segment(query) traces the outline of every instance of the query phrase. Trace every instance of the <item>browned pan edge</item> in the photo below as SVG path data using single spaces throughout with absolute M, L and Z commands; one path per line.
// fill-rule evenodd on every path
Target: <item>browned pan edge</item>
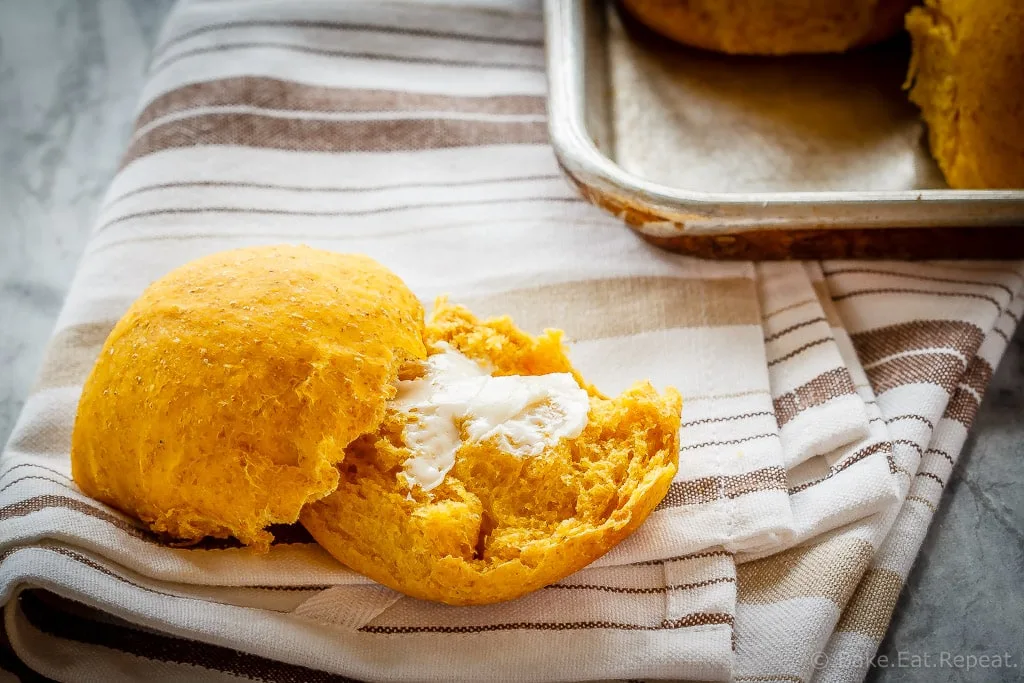
M 587 200 L 617 216 L 647 241 L 667 250 L 708 259 L 739 260 L 893 259 L 902 260 L 945 259 L 1007 259 L 1024 258 L 1024 226 L 894 228 L 763 229 L 712 235 L 688 234 L 681 228 L 680 234 L 662 237 L 650 235 L 640 228 L 646 224 L 666 222 L 664 218 L 647 210 L 626 204 L 594 187 L 582 184 L 566 171 L 566 175 L 576 186 Z

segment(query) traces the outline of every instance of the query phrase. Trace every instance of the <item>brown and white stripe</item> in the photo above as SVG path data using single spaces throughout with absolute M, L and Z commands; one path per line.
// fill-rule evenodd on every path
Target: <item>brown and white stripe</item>
M 913 491 L 918 482 L 921 462 L 934 434 L 931 425 L 937 425 L 951 400 L 948 381 L 940 378 L 961 368 L 953 384 L 955 388 L 964 377 L 967 359 L 973 359 L 980 351 L 981 340 L 972 329 L 990 330 L 997 325 L 997 308 L 986 304 L 959 310 L 966 325 L 954 325 L 950 312 L 940 306 L 920 305 L 921 298 L 907 298 L 914 305 L 898 306 L 901 296 L 891 292 L 867 296 L 834 296 L 853 289 L 846 278 L 864 276 L 859 273 L 845 273 L 846 263 L 832 270 L 825 263 L 829 287 L 866 368 L 878 360 L 927 354 L 934 380 L 912 374 L 905 383 L 884 381 L 868 373 L 892 446 L 892 466 L 896 471 L 898 502 L 874 516 L 849 525 L 788 552 L 741 565 L 738 578 L 736 678 L 759 676 L 774 680 L 810 681 L 815 669 L 815 654 L 825 651 L 842 614 L 887 536 L 907 541 L 896 522 L 902 511 L 921 505 Z M 826 582 L 832 589 L 827 595 L 809 594 L 805 587 L 812 585 L 821 565 L 803 557 L 821 554 L 849 557 L 828 566 Z M 997 301 L 1000 309 L 1005 309 L 1020 289 L 1019 283 L 998 282 L 974 291 Z M 934 266 L 897 264 L 890 267 L 900 277 L 934 277 Z M 754 588 L 765 582 L 777 588 L 766 602 Z M 876 264 L 875 269 L 887 272 L 888 264 Z M 891 582 L 882 582 L 875 590 L 884 590 Z M 959 301 L 953 294 L 948 300 Z
M 804 265 L 798 262 L 757 264 L 758 292 L 764 314 L 762 322 L 773 402 L 783 444 L 785 465 L 791 468 L 810 458 L 823 455 L 867 435 L 867 417 L 833 335 L 830 323 Z
M 584 570 L 561 588 L 552 588 L 516 602 L 479 608 L 458 608 L 364 593 L 368 589 L 389 592 L 372 586 L 332 587 L 326 602 L 303 609 L 318 598 L 316 593 L 291 613 L 258 606 L 255 595 L 245 607 L 212 599 L 207 595 L 127 574 L 102 560 L 59 545 L 12 550 L 3 561 L 44 588 L 52 585 L 46 576 L 62 576 L 65 584 L 91 586 L 86 602 L 100 606 L 100 612 L 35 591 L 7 604 L 8 635 L 17 654 L 41 673 L 79 679 L 100 677 L 112 667 L 130 661 L 131 678 L 147 677 L 169 669 L 180 676 L 182 664 L 198 668 L 194 676 L 254 676 L 272 680 L 320 680 L 335 680 L 341 674 L 362 680 L 379 678 L 379 648 L 392 649 L 397 638 L 409 656 L 389 664 L 388 675 L 421 681 L 426 672 L 458 670 L 465 679 L 491 678 L 495 659 L 479 657 L 479 647 L 487 647 L 524 680 L 561 680 L 577 676 L 582 663 L 567 657 L 559 664 L 550 661 L 555 652 L 571 651 L 594 662 L 592 666 L 622 679 L 634 674 L 634 666 L 618 656 L 624 646 L 645 648 L 644 676 L 667 677 L 675 669 L 694 679 L 725 680 L 730 664 L 735 578 L 729 554 L 705 553 L 637 567 Z M 372 614 L 364 623 L 339 623 L 325 610 L 328 604 L 337 612 Z M 75 659 L 78 675 L 66 674 L 64 652 L 80 653 Z M 671 566 L 696 582 L 669 584 Z M 107 675 L 112 681 L 127 675 L 123 672 Z M 195 636 L 182 641 L 182 630 Z
M 767 356 L 779 360 L 774 366 L 768 360 L 776 415 L 784 440 L 784 452 L 789 464 L 786 480 L 793 516 L 793 533 L 787 538 L 766 537 L 760 547 L 749 547 L 737 555 L 737 562 L 746 562 L 770 555 L 877 512 L 896 500 L 896 489 L 888 463 L 892 451 L 870 387 L 831 300 L 817 264 L 779 263 L 757 265 L 762 306 L 768 312 L 763 321 Z
M 977 410 L 977 404 L 1008 344 L 1001 331 L 1024 315 L 1024 296 L 1017 296 L 992 327 L 961 378 L 941 418 L 936 424 L 929 444 L 901 509 L 885 541 L 874 557 L 850 601 L 846 605 L 826 650 L 830 662 L 845 662 L 845 666 L 828 666 L 818 673 L 817 681 L 860 681 L 866 673 L 867 665 L 884 636 L 900 593 L 927 532 L 931 520 L 938 508 L 940 496 L 953 475 L 957 460 Z

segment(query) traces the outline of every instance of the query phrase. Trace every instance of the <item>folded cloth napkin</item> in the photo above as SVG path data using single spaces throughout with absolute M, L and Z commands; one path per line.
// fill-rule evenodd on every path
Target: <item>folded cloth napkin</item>
M 847 604 L 824 653 L 815 663 L 819 670 L 818 681 L 859 681 L 865 675 L 870 661 L 883 637 L 898 597 L 938 505 L 940 496 L 951 475 L 984 392 L 1017 324 L 1024 313 L 1024 295 L 1019 291 L 1012 303 L 1003 310 L 954 388 L 941 418 L 935 423 L 928 448 L 923 452 L 920 464 L 901 508 L 886 538 Z
M 411 680 L 569 680 L 626 678 L 808 680 L 819 652 L 855 654 L 875 646 L 928 518 L 905 519 L 901 506 L 936 502 L 940 490 L 925 473 L 946 481 L 934 458 L 954 459 L 985 376 L 1002 350 L 989 331 L 1013 332 L 1019 266 L 877 265 L 708 263 L 659 251 L 577 196 L 563 180 L 545 136 L 542 24 L 537 2 L 391 4 L 301 0 L 197 0 L 176 6 L 158 44 L 122 170 L 113 181 L 54 333 L 43 369 L 0 462 L 0 579 L 6 642 L 23 664 L 61 680 L 293 680 L 398 679 Z M 679 387 L 685 400 L 679 472 L 666 499 L 637 533 L 592 566 L 522 600 L 486 607 L 447 607 L 406 598 L 347 571 L 296 526 L 277 527 L 271 552 L 259 556 L 231 541 L 208 541 L 190 549 L 168 547 L 122 514 L 85 497 L 70 479 L 68 447 L 80 387 L 113 323 L 150 281 L 192 258 L 223 249 L 284 241 L 369 254 L 395 270 L 426 303 L 444 292 L 482 315 L 509 314 L 531 332 L 554 326 L 566 330 L 577 367 L 606 392 L 617 392 L 639 377 Z
M 759 263 L 756 268 L 762 313 L 764 338 L 774 408 L 782 442 L 784 463 L 790 469 L 816 456 L 822 456 L 866 436 L 868 432 L 868 420 L 862 400 L 856 394 L 853 382 L 831 329 L 825 310 L 804 264 L 797 262 Z
M 856 657 L 875 650 L 886 628 L 903 580 L 916 554 L 992 370 L 1006 346 L 1004 336 L 1018 312 L 1023 270 L 1021 264 L 874 264 L 824 263 L 829 290 L 873 389 L 892 449 L 891 467 L 897 476 L 899 503 L 803 545 L 738 567 L 737 648 L 735 680 L 809 681 L 818 669 L 822 680 L 859 680 L 867 670 L 867 657 L 861 664 Z
M 764 536 L 761 547 L 750 546 L 737 555 L 736 562 L 746 562 L 792 547 L 822 533 L 877 512 L 896 500 L 898 490 L 888 463 L 891 451 L 871 390 L 816 264 L 786 263 L 757 264 L 758 283 L 773 404 L 782 439 L 794 528 L 787 536 Z

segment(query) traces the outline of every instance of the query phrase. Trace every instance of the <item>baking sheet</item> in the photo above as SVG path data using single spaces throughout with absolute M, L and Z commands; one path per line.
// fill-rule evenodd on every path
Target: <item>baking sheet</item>
M 666 248 L 712 258 L 988 258 L 1024 254 L 1024 190 L 955 190 L 946 188 L 924 145 L 924 128 L 902 89 L 908 45 L 898 42 L 845 55 L 790 58 L 738 58 L 683 48 L 621 21 L 607 0 L 545 0 L 549 136 L 561 166 L 587 199 L 618 216 L 645 238 Z
M 685 48 L 660 37 L 620 13 L 614 3 L 607 3 L 607 65 L 609 81 L 607 111 L 614 141 L 610 154 L 624 169 L 650 181 L 685 189 L 708 192 L 859 191 L 915 190 L 947 187 L 928 151 L 924 126 L 902 87 L 909 59 L 909 44 L 904 38 L 848 54 L 773 58 L 738 57 Z
M 790 58 L 737 58 L 690 50 L 622 22 L 606 0 L 545 0 L 549 135 L 559 163 L 586 199 L 617 216 L 645 239 L 664 248 L 705 258 L 748 260 L 798 258 L 976 259 L 1024 257 L 1024 190 L 956 190 L 945 187 L 924 143 L 924 128 L 902 89 L 908 46 L 899 42 L 845 55 Z

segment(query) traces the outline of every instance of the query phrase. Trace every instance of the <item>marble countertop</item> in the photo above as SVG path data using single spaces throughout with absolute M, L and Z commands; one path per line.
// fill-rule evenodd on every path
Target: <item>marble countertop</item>
M 147 53 L 173 0 L 0 0 L 0 321 L 0 443 L 5 442 L 30 387 L 101 198 L 129 135 L 135 101 L 142 83 Z M 998 369 L 970 437 L 897 608 L 895 618 L 879 652 L 896 661 L 899 654 L 1011 654 L 1020 669 L 1003 671 L 892 667 L 872 669 L 867 680 L 881 682 L 1024 680 L 1024 385 L 1024 330 L 1021 326 Z

